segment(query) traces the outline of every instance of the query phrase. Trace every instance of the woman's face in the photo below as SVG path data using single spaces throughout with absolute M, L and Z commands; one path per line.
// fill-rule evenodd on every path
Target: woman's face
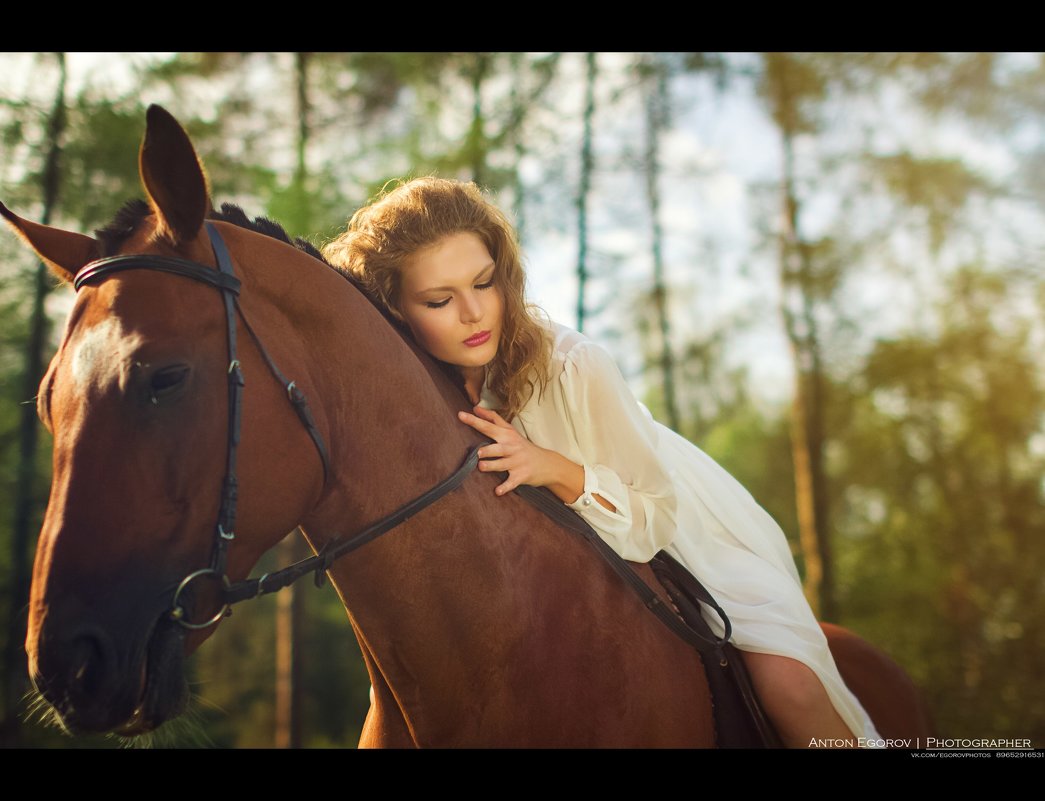
M 416 340 L 428 353 L 445 362 L 464 369 L 482 367 L 493 360 L 498 350 L 503 312 L 503 296 L 494 280 L 495 262 L 481 239 L 469 231 L 450 235 L 411 257 L 401 272 L 400 311 Z

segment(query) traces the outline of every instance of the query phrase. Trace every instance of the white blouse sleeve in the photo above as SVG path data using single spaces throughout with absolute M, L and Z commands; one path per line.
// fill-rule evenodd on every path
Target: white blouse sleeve
M 598 344 L 586 340 L 573 346 L 566 355 L 562 380 L 569 425 L 574 429 L 584 460 L 584 492 L 569 506 L 580 514 L 620 556 L 631 561 L 647 562 L 659 551 L 671 543 L 676 534 L 676 498 L 672 476 L 658 453 L 658 430 L 648 412 L 636 400 L 611 356 Z M 609 511 L 594 498 L 596 494 L 614 505 L 616 512 Z

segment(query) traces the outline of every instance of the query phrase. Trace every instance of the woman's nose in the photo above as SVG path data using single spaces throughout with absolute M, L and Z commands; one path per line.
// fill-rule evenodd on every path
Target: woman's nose
M 462 301 L 460 305 L 462 322 L 467 323 L 472 323 L 477 322 L 482 319 L 483 315 L 482 304 L 480 300 L 474 293 L 469 293 Z

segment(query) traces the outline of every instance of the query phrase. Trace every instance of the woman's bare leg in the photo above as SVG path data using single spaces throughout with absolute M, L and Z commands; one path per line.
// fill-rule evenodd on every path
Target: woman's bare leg
M 746 651 L 741 652 L 762 705 L 786 747 L 809 747 L 813 741 L 833 741 L 838 746 L 842 740 L 848 747 L 856 747 L 857 739 L 836 711 L 822 683 L 813 671 L 802 663 L 789 657 Z

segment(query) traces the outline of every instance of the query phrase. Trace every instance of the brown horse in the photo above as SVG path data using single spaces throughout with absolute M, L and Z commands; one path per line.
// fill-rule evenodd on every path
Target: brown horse
M 188 699 L 182 661 L 217 627 L 188 631 L 173 619 L 175 588 L 211 560 L 229 437 L 227 327 L 221 291 L 180 274 L 128 268 L 81 287 L 58 350 L 40 387 L 38 412 L 54 436 L 53 484 L 34 566 L 27 645 L 33 681 L 72 731 L 149 731 L 180 712 Z M 348 611 L 374 686 L 375 699 L 363 729 L 361 745 L 709 746 L 714 743 L 710 698 L 698 655 L 667 629 L 581 541 L 515 496 L 495 497 L 496 475 L 474 472 L 461 486 L 396 529 L 330 566 L 329 573 Z M 455 418 L 468 401 L 441 368 L 409 341 L 341 274 L 290 245 L 231 223 L 212 211 L 204 174 L 185 132 L 167 112 L 151 107 L 139 161 L 149 208 L 124 213 L 97 239 L 24 221 L 0 206 L 3 215 L 60 278 L 71 283 L 86 265 L 116 254 L 146 254 L 216 267 L 204 222 L 208 217 L 226 244 L 241 284 L 238 319 L 257 335 L 241 338 L 238 359 L 245 379 L 238 461 L 238 522 L 228 550 L 227 577 L 244 578 L 260 556 L 300 523 L 317 551 L 339 535 L 370 524 L 452 474 L 480 438 Z M 914 688 L 883 655 L 870 651 L 863 675 L 881 676 L 858 693 L 869 709 L 901 709 L 885 736 L 918 735 Z M 258 344 L 313 402 L 314 423 L 329 451 L 330 475 Z M 193 586 L 193 619 L 205 618 L 220 608 L 215 581 Z

